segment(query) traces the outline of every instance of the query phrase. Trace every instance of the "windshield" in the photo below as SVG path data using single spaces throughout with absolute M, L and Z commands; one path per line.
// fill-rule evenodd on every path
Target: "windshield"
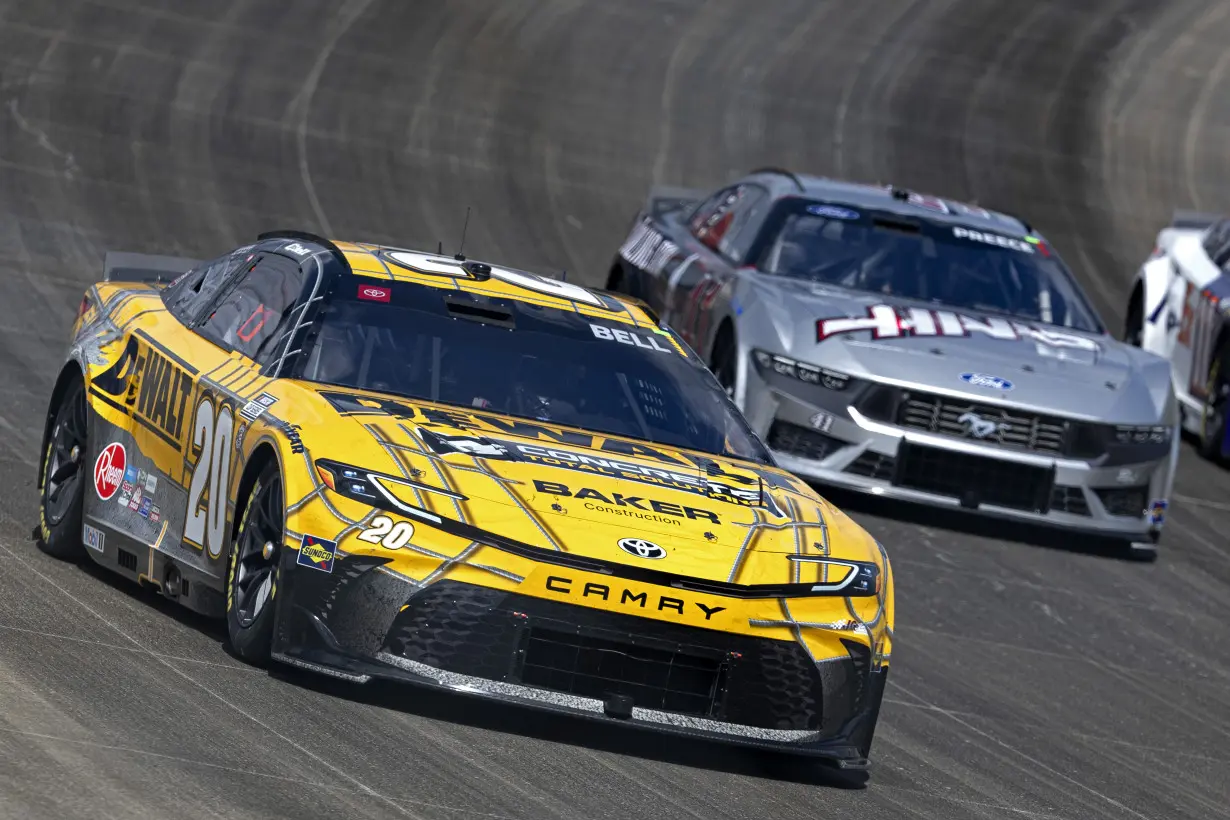
M 361 292 L 380 291 L 380 301 L 334 294 L 304 368 L 303 379 L 494 412 L 714 454 L 770 463 L 769 455 L 710 372 L 685 348 L 676 347 L 674 334 L 512 300 L 468 295 L 406 282 L 382 282 L 379 287 L 357 286 Z
M 789 200 L 770 218 L 764 235 L 770 238 L 760 249 L 758 267 L 766 273 L 810 278 L 823 283 L 945 306 L 1002 315 L 1089 332 L 1102 332 L 1102 325 L 1072 276 L 1052 249 L 1039 239 L 902 216 L 886 212 L 862 211 L 827 203 Z

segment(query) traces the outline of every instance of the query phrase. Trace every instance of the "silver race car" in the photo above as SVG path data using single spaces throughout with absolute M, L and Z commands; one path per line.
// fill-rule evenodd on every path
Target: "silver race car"
M 1028 225 L 1012 216 L 889 186 L 867 186 L 764 168 L 714 192 L 655 189 L 636 218 L 609 274 L 608 288 L 642 299 L 701 353 L 784 467 L 806 479 L 891 497 L 1111 536 L 1129 545 L 1133 555 L 1155 557 L 1177 461 L 1179 413 L 1167 360 L 1114 339 L 1053 247 Z

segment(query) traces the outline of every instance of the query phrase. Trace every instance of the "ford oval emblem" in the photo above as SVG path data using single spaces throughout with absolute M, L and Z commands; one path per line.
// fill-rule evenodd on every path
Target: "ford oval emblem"
M 960 378 L 973 386 L 1001 390 L 1005 391 L 1012 390 L 1014 386 L 1012 382 L 1008 380 L 997 376 L 979 373 L 967 373 L 961 374 Z

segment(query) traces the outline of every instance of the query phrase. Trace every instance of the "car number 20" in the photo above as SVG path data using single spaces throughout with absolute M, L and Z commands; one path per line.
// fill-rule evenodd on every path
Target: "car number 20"
M 407 544 L 414 533 L 414 526 L 406 521 L 396 522 L 387 515 L 377 515 L 372 519 L 370 528 L 365 529 L 357 536 L 358 540 L 380 545 L 389 550 L 398 550 Z
M 211 558 L 219 558 L 224 548 L 234 423 L 231 409 L 227 406 L 216 412 L 212 401 L 204 400 L 197 407 L 193 427 L 193 445 L 200 448 L 200 454 L 193 468 L 190 482 L 184 538 L 195 544 L 206 547 Z M 208 499 L 202 509 L 202 496 L 208 484 Z

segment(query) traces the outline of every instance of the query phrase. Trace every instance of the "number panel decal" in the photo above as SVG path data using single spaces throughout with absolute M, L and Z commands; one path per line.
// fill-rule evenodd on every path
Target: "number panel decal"
M 209 476 L 209 469 L 213 448 L 214 412 L 213 404 L 205 399 L 198 405 L 193 425 L 193 445 L 200 449 L 190 480 L 184 538 L 197 547 L 205 547 L 205 536 L 207 513 L 202 510 L 202 498 Z
M 211 558 L 216 559 L 222 555 L 226 536 L 227 506 L 234 435 L 234 419 L 231 408 L 225 406 L 216 414 L 212 401 L 204 398 L 197 406 L 193 427 L 193 446 L 199 449 L 199 455 L 192 468 L 183 538 L 194 547 L 206 549 Z
M 414 534 L 414 528 L 411 523 L 404 521 L 394 522 L 392 518 L 386 515 L 377 515 L 372 519 L 371 526 L 365 529 L 357 536 L 358 540 L 379 545 L 390 550 L 397 550 L 407 545 Z
M 603 301 L 587 290 L 572 283 L 526 274 L 495 266 L 490 266 L 491 277 L 500 281 L 541 294 L 578 302 L 595 307 L 608 307 Z M 386 256 L 396 264 L 419 273 L 471 279 L 471 274 L 457 261 L 412 251 L 394 250 L 385 252 Z

